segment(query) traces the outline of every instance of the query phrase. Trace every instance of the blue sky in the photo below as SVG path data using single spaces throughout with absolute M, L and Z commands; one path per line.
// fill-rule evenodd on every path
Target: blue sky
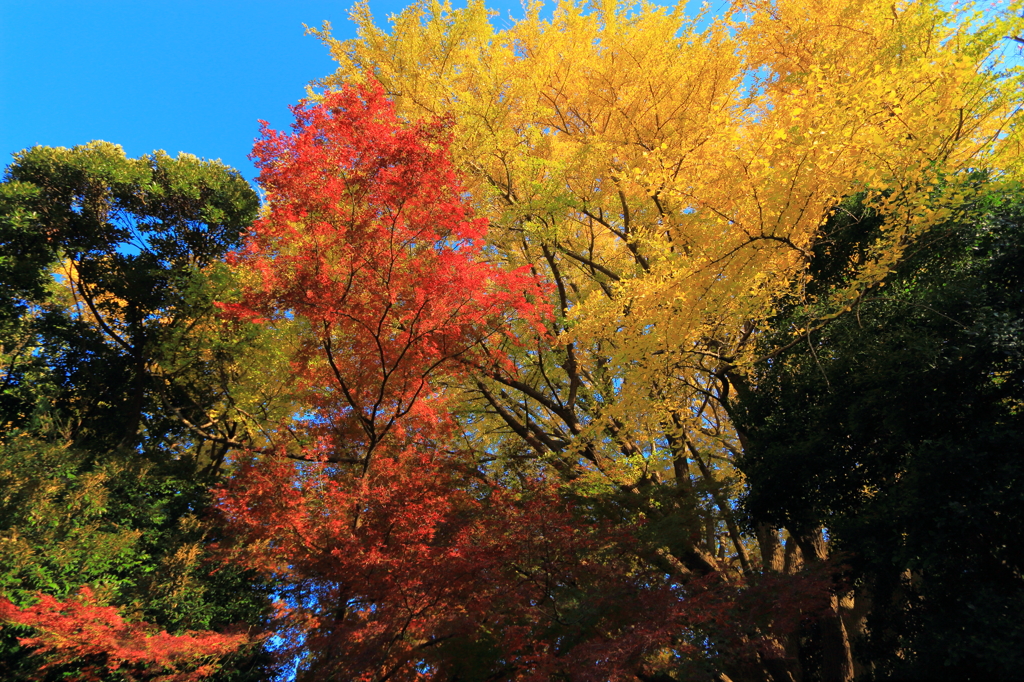
M 292 118 L 286 107 L 303 97 L 306 83 L 334 71 L 328 52 L 316 38 L 304 35 L 303 24 L 318 26 L 329 19 L 338 38 L 355 36 L 348 18 L 350 0 L 0 0 L 0 155 L 6 168 L 11 154 L 34 144 L 71 147 L 97 138 L 121 144 L 132 157 L 161 148 L 175 156 L 181 150 L 209 159 L 220 159 L 252 180 L 256 173 L 247 157 L 258 131 L 258 119 L 266 119 L 276 128 L 288 127 Z M 406 2 L 371 0 L 371 7 L 379 23 L 406 6 Z M 519 0 L 488 0 L 488 5 L 502 12 L 522 15 Z

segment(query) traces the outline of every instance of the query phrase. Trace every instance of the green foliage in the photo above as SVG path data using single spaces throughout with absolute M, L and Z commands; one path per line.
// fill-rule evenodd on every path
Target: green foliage
M 277 395 L 260 385 L 274 365 L 267 335 L 253 326 L 222 321 L 213 302 L 230 296 L 235 285 L 221 260 L 238 243 L 257 210 L 257 196 L 235 170 L 185 154 L 174 159 L 161 152 L 130 160 L 117 145 L 97 141 L 74 149 L 36 147 L 17 154 L 0 187 L 0 282 L 6 295 L 0 301 L 0 360 L 4 367 L 0 400 L 0 549 L 8 558 L 0 572 L 0 596 L 25 607 L 41 593 L 64 600 L 88 584 L 103 602 L 117 605 L 127 618 L 151 622 L 171 632 L 219 630 L 236 623 L 261 623 L 268 605 L 268 586 L 241 568 L 213 564 L 210 548 L 223 531 L 205 513 L 231 443 L 250 442 L 258 427 L 247 409 L 266 417 Z M 16 643 L 13 627 L 0 634 L 0 667 L 7 679 L 19 679 L 39 666 Z M 254 679 L 267 674 L 265 653 L 236 655 L 234 679 Z
M 751 442 L 739 464 L 751 483 L 745 505 L 753 519 L 799 531 L 824 525 L 847 561 L 862 593 L 870 594 L 874 605 L 867 623 L 869 635 L 855 650 L 863 660 L 873 662 L 875 677 L 1002 678 L 1017 676 L 1024 665 L 1024 632 L 1016 613 L 1024 601 L 1024 517 L 1024 458 L 1024 243 L 1024 192 L 1015 187 L 992 190 L 980 203 L 918 245 L 882 285 L 868 292 L 849 314 L 808 335 L 786 353 L 776 356 L 756 379 L 756 390 L 742 403 L 738 421 Z M 831 252 L 816 252 L 816 267 L 841 287 L 843 268 L 874 235 L 873 217 L 850 201 L 824 229 Z M 763 340 L 765 347 L 778 346 L 800 319 L 782 316 Z
M 214 294 L 206 270 L 234 245 L 256 212 L 256 196 L 236 171 L 184 154 L 173 160 L 162 152 L 129 160 L 118 146 L 98 141 L 72 149 L 36 147 L 16 155 L 3 183 L 2 247 L 12 260 L 0 268 L 0 282 L 10 294 L 3 302 L 5 381 L 0 423 L 37 429 L 45 425 L 73 442 L 100 448 L 137 447 L 144 432 L 148 443 L 186 439 L 174 414 L 155 409 L 154 398 L 171 384 L 185 386 L 195 382 L 169 381 L 166 374 L 180 370 L 180 354 L 193 349 L 213 311 Z M 211 404 L 183 403 L 195 419 Z M 215 369 L 207 361 L 201 370 L 208 375 Z M 45 392 L 34 387 L 49 384 Z

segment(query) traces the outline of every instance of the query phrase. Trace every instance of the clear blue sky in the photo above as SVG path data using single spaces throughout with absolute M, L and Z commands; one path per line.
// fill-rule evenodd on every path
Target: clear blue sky
M 329 19 L 338 38 L 355 36 L 347 15 L 352 1 L 296 0 L 0 0 L 0 168 L 9 165 L 11 154 L 34 144 L 71 147 L 97 138 L 121 144 L 132 157 L 161 148 L 175 156 L 181 150 L 209 159 L 221 159 L 251 180 L 256 173 L 247 157 L 258 131 L 258 119 L 266 119 L 276 128 L 286 128 L 292 119 L 286 107 L 304 96 L 304 85 L 335 70 L 326 48 L 314 37 L 304 35 L 303 24 L 318 26 Z M 371 8 L 380 24 L 409 3 L 392 0 L 371 0 Z M 519 0 L 487 0 L 489 5 L 503 14 L 522 15 Z

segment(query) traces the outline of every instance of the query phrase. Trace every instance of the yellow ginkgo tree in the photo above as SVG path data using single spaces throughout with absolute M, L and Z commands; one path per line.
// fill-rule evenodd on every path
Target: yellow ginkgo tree
M 444 117 L 451 121 L 452 147 L 477 211 L 490 220 L 488 256 L 512 268 L 528 264 L 548 282 L 558 310 L 547 336 L 523 332 L 514 367 L 481 364 L 473 380 L 448 390 L 465 394 L 464 432 L 490 471 L 556 476 L 580 494 L 614 496 L 621 508 L 667 530 L 657 537 L 666 566 L 682 575 L 750 576 L 761 571 L 784 572 L 828 557 L 822 535 L 763 527 L 745 531 L 734 510 L 743 482 L 733 463 L 745 445 L 729 418 L 731 399 L 746 390 L 749 369 L 773 356 L 755 341 L 781 304 L 802 309 L 805 324 L 792 329 L 792 343 L 851 309 L 885 278 L 915 241 L 969 206 L 980 186 L 1014 178 L 1019 173 L 1021 85 L 1012 37 L 1020 33 L 1017 7 L 999 14 L 927 1 L 789 0 L 736 2 L 719 14 L 686 15 L 685 6 L 559 1 L 549 10 L 532 2 L 521 20 L 496 23 L 482 1 L 461 8 L 426 0 L 393 17 L 390 31 L 375 25 L 365 2 L 353 8 L 358 38 L 336 41 L 327 26 L 317 32 L 340 66 L 321 86 L 379 80 L 407 120 Z M 883 218 L 879 236 L 850 266 L 842 287 L 813 289 L 809 265 L 823 227 L 845 198 L 855 197 Z M 820 659 L 823 678 L 846 679 L 854 674 L 841 603 L 836 595 Z M 778 640 L 779 659 L 794 667 L 792 642 Z

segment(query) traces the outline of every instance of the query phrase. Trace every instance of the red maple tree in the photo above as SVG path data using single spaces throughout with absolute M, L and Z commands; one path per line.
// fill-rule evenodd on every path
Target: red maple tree
M 480 554 L 479 524 L 494 505 L 494 491 L 466 454 L 449 448 L 453 425 L 445 410 L 441 379 L 450 380 L 465 371 L 465 361 L 495 336 L 508 337 L 511 319 L 540 321 L 544 291 L 527 271 L 508 272 L 488 263 L 482 248 L 487 222 L 472 215 L 448 152 L 448 122 L 439 120 L 408 124 L 399 120 L 379 85 L 347 88 L 293 109 L 297 120 L 291 134 L 265 129 L 253 152 L 269 202 L 269 212 L 255 224 L 244 251 L 229 261 L 256 275 L 239 302 L 221 305 L 227 315 L 271 323 L 281 319 L 302 331 L 293 366 L 303 404 L 300 441 L 281 446 L 275 455 L 251 460 L 221 493 L 220 507 L 243 541 L 242 561 L 285 578 L 293 588 L 279 621 L 307 655 L 306 667 L 356 677 L 368 670 L 415 671 L 420 652 L 467 632 L 494 604 L 479 587 L 495 569 L 494 558 Z M 307 462 L 299 467 L 279 457 L 284 453 Z
M 338 462 L 358 460 L 367 469 L 375 452 L 389 436 L 400 442 L 429 434 L 436 423 L 436 377 L 459 371 L 454 360 L 506 328 L 510 318 L 535 319 L 542 309 L 532 303 L 542 295 L 537 282 L 525 271 L 508 272 L 487 263 L 482 250 L 487 220 L 473 217 L 448 154 L 449 134 L 444 120 L 402 124 L 379 85 L 327 93 L 321 102 L 292 107 L 297 120 L 290 134 L 264 128 L 253 152 L 269 205 L 269 213 L 254 225 L 244 251 L 229 260 L 258 274 L 259 284 L 246 290 L 240 302 L 221 305 L 229 315 L 256 320 L 295 319 L 303 324 L 302 351 L 294 357 L 295 370 L 315 418 L 306 424 L 321 437 L 305 453 Z

